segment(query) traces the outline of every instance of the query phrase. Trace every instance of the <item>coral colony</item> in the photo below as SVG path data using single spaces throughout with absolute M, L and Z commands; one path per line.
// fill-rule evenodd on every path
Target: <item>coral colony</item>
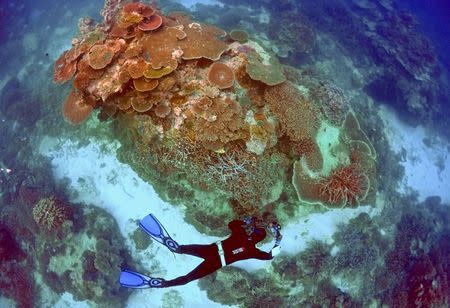
M 72 40 L 72 48 L 64 52 L 56 62 L 54 69 L 54 82 L 63 83 L 73 79 L 73 87 L 62 107 L 64 116 L 69 123 L 80 124 L 97 108 L 100 119 L 115 118 L 123 145 L 119 157 L 128 163 L 146 180 L 155 182 L 154 174 L 147 170 L 154 169 L 169 179 L 185 179 L 188 183 L 182 190 L 191 190 L 187 186 L 222 196 L 232 207 L 233 215 L 260 214 L 264 211 L 264 205 L 277 200 L 283 192 L 295 199 L 328 207 L 353 207 L 363 203 L 368 204 L 373 200 L 376 189 L 375 151 L 349 107 L 341 90 L 331 84 L 322 82 L 309 76 L 302 76 L 293 68 L 281 65 L 275 55 L 266 51 L 243 30 L 233 30 L 228 34 L 219 28 L 192 20 L 188 15 L 181 13 L 162 14 L 155 5 L 109 1 L 102 13 L 105 22 L 97 24 L 90 19 L 81 19 L 79 35 Z M 290 180 L 287 176 L 293 165 L 294 170 Z M 329 137 L 327 131 L 334 132 L 337 138 Z M 295 190 L 287 189 L 292 184 Z M 318 142 L 319 134 L 323 140 Z

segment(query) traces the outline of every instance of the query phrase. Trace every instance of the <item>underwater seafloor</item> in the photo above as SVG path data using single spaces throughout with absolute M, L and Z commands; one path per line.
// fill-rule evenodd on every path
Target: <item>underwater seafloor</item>
M 148 18 L 121 8 L 129 1 L 0 1 L 0 307 L 436 307 L 450 306 L 450 91 L 448 76 L 450 64 L 450 5 L 445 1 L 342 0 L 270 0 L 167 1 L 149 2 L 163 21 L 152 30 L 140 26 Z M 196 257 L 175 254 L 143 234 L 137 221 L 152 212 L 179 244 L 208 244 L 228 236 L 227 222 L 250 215 L 282 224 L 281 254 L 270 261 L 248 260 L 235 263 L 195 282 L 166 289 L 129 290 L 120 286 L 118 279 L 121 268 L 132 268 L 152 276 L 169 279 L 185 274 L 200 263 Z M 214 61 L 226 64 L 215 75 L 211 73 Z M 273 237 L 269 236 L 260 249 L 271 250 Z

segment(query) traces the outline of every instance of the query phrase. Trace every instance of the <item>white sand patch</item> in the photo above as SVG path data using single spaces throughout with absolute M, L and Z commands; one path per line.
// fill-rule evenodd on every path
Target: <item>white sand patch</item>
M 88 308 L 92 307 L 92 302 L 86 301 L 77 301 L 74 299 L 72 294 L 66 292 L 65 291 L 56 303 L 52 305 L 52 307 L 57 308 Z
M 383 120 L 385 125 L 384 131 L 393 150 L 398 153 L 402 153 L 405 159 L 400 162 L 405 168 L 405 175 L 402 183 L 401 192 L 406 192 L 412 189 L 419 193 L 419 200 L 422 201 L 427 197 L 437 195 L 441 197 L 444 202 L 450 202 L 450 144 L 432 132 L 422 126 L 412 127 L 400 121 L 394 112 L 386 107 L 380 108 L 379 114 Z

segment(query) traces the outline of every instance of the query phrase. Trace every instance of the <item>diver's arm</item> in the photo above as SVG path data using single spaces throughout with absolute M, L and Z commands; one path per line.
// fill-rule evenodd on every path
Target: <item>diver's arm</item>
M 281 249 L 280 243 L 281 243 L 282 236 L 280 232 L 281 228 L 282 227 L 278 224 L 276 223 L 272 223 L 270 224 L 269 225 L 270 229 L 274 235 L 275 241 L 274 245 L 270 252 L 272 257 L 277 255 L 280 253 Z

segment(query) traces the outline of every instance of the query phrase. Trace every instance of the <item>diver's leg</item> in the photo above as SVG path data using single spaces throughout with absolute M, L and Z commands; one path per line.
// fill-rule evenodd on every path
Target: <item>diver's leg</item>
M 170 280 L 162 282 L 162 287 L 169 287 L 174 286 L 183 285 L 192 281 L 206 276 L 212 273 L 221 268 L 220 259 L 214 257 L 206 259 L 201 263 L 193 270 L 189 273 L 183 276 Z
M 177 253 L 193 255 L 194 256 L 206 259 L 217 252 L 216 244 L 201 245 L 195 244 L 193 245 L 180 245 L 178 248 Z

